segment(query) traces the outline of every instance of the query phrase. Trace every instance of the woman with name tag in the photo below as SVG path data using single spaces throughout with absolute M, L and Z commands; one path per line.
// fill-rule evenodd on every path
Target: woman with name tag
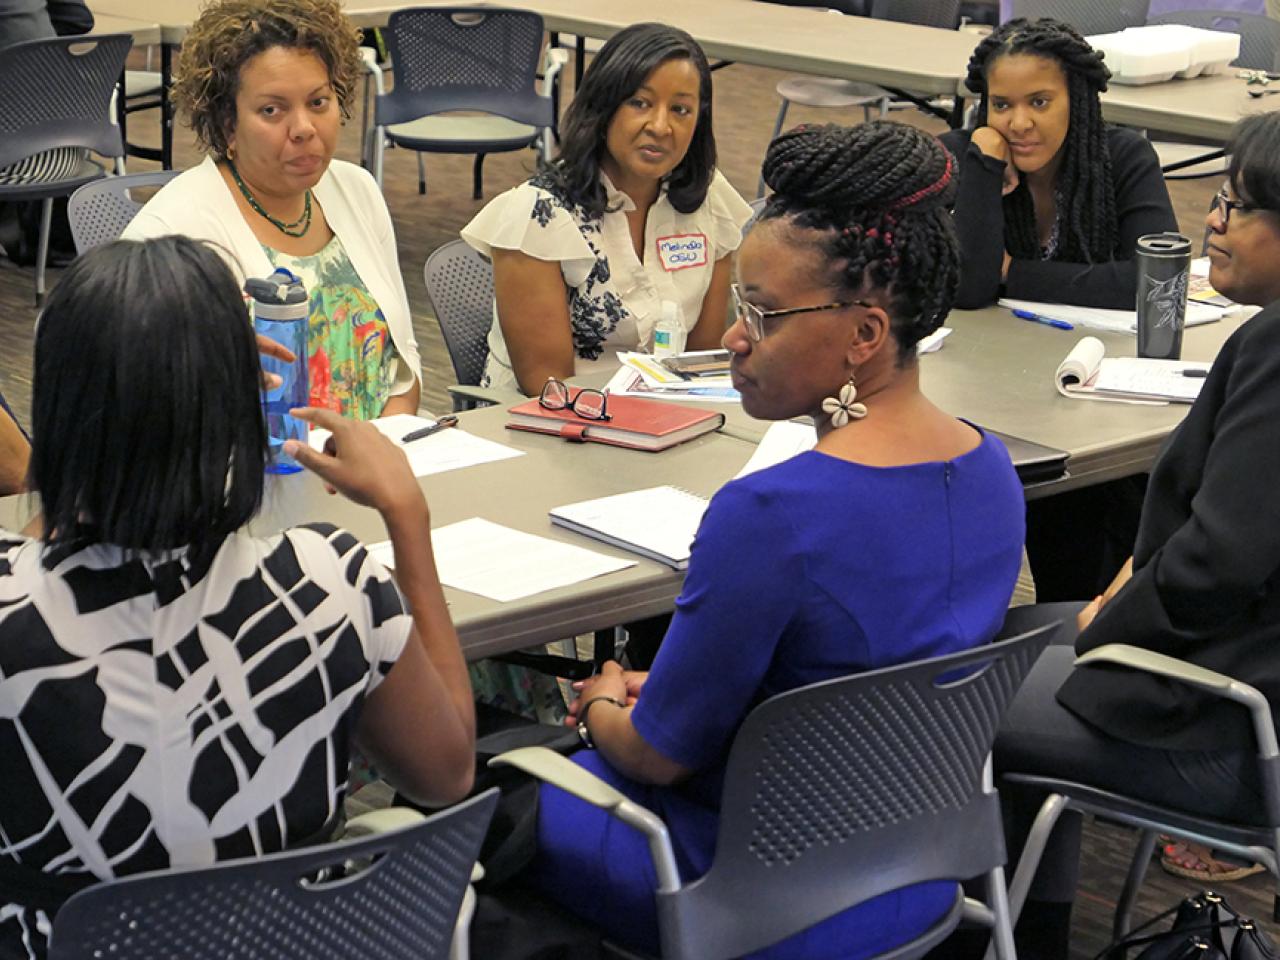
M 1229 175 L 1207 219 L 1211 284 L 1235 302 L 1265 306 L 1224 343 L 1195 402 L 1152 468 L 1134 555 L 1105 593 L 1089 603 L 1079 615 L 1076 645 L 1047 648 L 1013 702 L 996 745 L 996 767 L 1023 773 L 1062 776 L 1157 804 L 1238 824 L 1266 824 L 1254 735 L 1244 708 L 1179 683 L 1113 666 L 1072 667 L 1075 655 L 1118 642 L 1165 654 L 1250 684 L 1265 696 L 1276 718 L 1280 713 L 1280 496 L 1280 188 L 1280 113 L 1266 113 L 1241 120 L 1228 144 Z M 1032 950 L 1018 944 L 1019 957 L 1067 957 L 1066 941 L 1079 852 L 1079 823 L 1062 820 L 1033 888 L 1026 930 L 1054 931 L 1058 941 Z M 1211 851 L 1191 843 L 1166 849 L 1165 864 L 1213 885 L 1240 867 L 1214 860 Z M 1042 797 L 1026 809 L 1025 827 Z
M 281 266 L 301 277 L 309 297 L 308 366 L 310 403 L 358 420 L 417 411 L 420 391 L 420 360 L 398 258 L 392 222 L 380 189 L 366 169 L 334 158 L 341 122 L 348 117 L 362 69 L 358 32 L 335 0 L 217 0 L 203 9 L 185 38 L 175 68 L 173 100 L 189 121 L 206 159 L 160 189 L 123 233 L 124 238 L 137 239 L 177 233 L 219 244 L 239 277 L 265 277 Z
M 68 898 L 87 886 L 140 872 L 202 866 L 328 840 L 340 824 L 353 744 L 401 789 L 423 804 L 446 805 L 464 796 L 473 780 L 474 714 L 465 665 L 436 574 L 427 504 L 401 449 L 371 426 L 313 407 L 296 414 L 334 433 L 329 451 L 290 450 L 333 489 L 381 513 L 394 549 L 397 583 L 351 534 L 327 523 L 303 524 L 266 537 L 246 531 L 263 501 L 267 442 L 255 342 L 237 282 L 220 255 L 204 243 L 173 236 L 103 245 L 76 260 L 52 291 L 35 335 L 30 483 L 44 514 L 31 533 L 0 532 L 0 924 L 0 959 L 37 960 L 45 956 L 56 913 Z
M 879 121 L 852 128 L 798 128 L 772 142 L 763 171 L 774 192 L 739 254 L 735 323 L 723 336 L 747 412 L 771 421 L 813 415 L 819 435 L 816 449 L 729 483 L 715 495 L 702 521 L 670 627 L 649 673 L 625 672 L 614 662 L 582 684 L 572 717 L 589 748 L 573 759 L 663 818 L 671 832 L 681 875 L 686 881 L 705 873 L 713 856 L 724 766 L 735 732 L 753 706 L 770 695 L 822 680 L 971 647 L 989 641 L 1000 625 L 1016 579 L 1023 534 L 1023 491 L 1001 443 L 934 407 L 920 391 L 915 344 L 938 327 L 949 311 L 958 272 L 958 252 L 947 208 L 953 189 L 953 164 L 935 139 L 907 125 Z M 560 791 L 541 788 L 535 885 L 627 946 L 656 950 L 655 872 L 641 834 Z M 878 954 L 916 936 L 943 914 L 954 900 L 955 884 L 938 881 L 879 896 L 753 955 L 770 958 L 853 958 Z
M 980 42 L 969 61 L 967 86 L 980 95 L 974 128 L 951 131 L 941 138 L 960 163 L 960 181 L 954 210 L 963 259 L 956 305 L 967 308 L 983 307 L 1001 297 L 1131 310 L 1136 296 L 1135 245 L 1139 236 L 1178 229 L 1155 149 L 1135 130 L 1104 125 L 1099 97 L 1111 77 L 1102 57 L 1068 24 L 1048 19 L 1014 19 L 1002 25 Z
M 534 178 L 491 201 L 462 231 L 462 238 L 494 263 L 495 305 L 484 385 L 537 395 L 550 376 L 561 379 L 616 364 L 616 350 L 648 350 L 665 301 L 678 305 L 690 350 L 717 348 L 727 322 L 731 256 L 752 210 L 716 169 L 716 150 L 712 126 L 712 77 L 703 51 L 686 32 L 662 24 L 646 23 L 627 27 L 608 41 L 592 61 L 564 118 L 559 157 Z

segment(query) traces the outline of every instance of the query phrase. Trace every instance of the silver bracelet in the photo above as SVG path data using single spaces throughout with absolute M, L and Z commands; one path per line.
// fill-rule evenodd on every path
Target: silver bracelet
M 577 732 L 584 746 L 590 749 L 595 749 L 595 744 L 587 725 L 588 712 L 595 703 L 603 701 L 611 703 L 621 708 L 626 709 L 626 703 L 610 696 L 596 696 L 584 703 L 578 715 Z

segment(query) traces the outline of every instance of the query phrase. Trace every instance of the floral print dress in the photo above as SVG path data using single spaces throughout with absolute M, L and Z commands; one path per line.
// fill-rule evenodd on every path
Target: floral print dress
M 392 392 L 398 356 L 383 314 L 360 279 L 336 234 L 322 250 L 312 256 L 294 257 L 264 246 L 273 267 L 284 267 L 301 277 L 311 300 L 308 336 L 308 365 L 310 404 L 330 409 L 352 419 L 366 420 L 378 417 Z

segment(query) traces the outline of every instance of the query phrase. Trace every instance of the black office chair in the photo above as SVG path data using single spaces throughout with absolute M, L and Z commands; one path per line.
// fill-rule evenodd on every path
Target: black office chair
M 1069 23 L 1085 36 L 1116 32 L 1128 27 L 1144 25 L 1147 21 L 1150 0 L 1013 0 L 1011 17 L 1033 19 L 1048 17 Z
M 116 160 L 116 171 L 122 174 L 124 149 L 119 129 L 111 117 L 112 99 L 133 39 L 125 34 L 58 37 L 29 41 L 7 47 L 0 59 L 0 197 L 0 201 L 42 200 L 42 215 L 37 254 L 35 285 L 36 306 L 41 304 L 45 290 L 45 274 L 54 198 L 69 195 L 82 185 L 105 175 L 103 167 L 86 156 L 87 149 Z
M 370 960 L 443 960 L 448 957 L 458 917 L 481 844 L 498 799 L 495 788 L 408 827 L 341 843 L 228 862 L 198 869 L 157 871 L 98 884 L 73 896 L 57 914 L 50 942 L 49 960 L 119 957 L 123 960 L 174 956 L 189 960 L 222 960 L 229 957 L 271 957 L 277 960 L 343 960 L 355 956 Z M 346 876 L 346 864 L 368 862 L 360 872 Z M 323 871 L 337 870 L 337 879 L 327 880 Z
M 378 92 L 372 166 L 375 178 L 382 185 L 385 142 L 418 151 L 419 193 L 426 193 L 422 152 L 474 154 L 473 198 L 482 197 L 482 162 L 487 153 L 518 150 L 537 145 L 545 162 L 551 160 L 552 128 L 555 122 L 551 90 L 568 54 L 559 48 L 547 51 L 541 91 L 535 88 L 543 57 L 543 19 L 529 11 L 479 7 L 401 9 L 392 14 L 384 34 L 392 63 L 395 84 L 390 92 L 383 92 L 381 69 L 370 68 Z M 468 116 L 447 115 L 466 110 Z
M 714 862 L 702 878 L 682 882 L 662 820 L 559 754 L 532 746 L 495 757 L 490 764 L 515 766 L 605 810 L 646 835 L 658 877 L 657 903 L 663 960 L 725 960 L 765 948 L 875 896 L 916 883 L 986 874 L 989 903 L 965 899 L 959 886 L 952 910 L 916 939 L 882 956 L 895 960 L 922 957 L 966 919 L 992 929 L 999 957 L 1013 957 L 1013 944 L 1003 884 L 1004 842 L 998 796 L 992 787 L 989 754 L 1001 716 L 1054 629 L 1047 628 L 968 651 L 815 684 L 772 697 L 751 712 L 736 735 L 729 754 Z
M 102 178 L 80 187 L 69 198 L 67 212 L 72 234 L 78 254 L 98 245 L 117 239 L 143 206 L 145 201 L 134 198 L 130 191 L 137 188 L 160 187 L 178 175 L 178 170 L 159 171 Z
M 1216 821 L 1064 779 L 1006 772 L 1001 779 L 1041 791 L 1047 795 L 1019 860 L 1009 891 L 1011 913 L 1016 923 L 1054 825 L 1065 810 L 1089 812 L 1139 828 L 1140 835 L 1113 921 L 1114 936 L 1121 939 L 1130 928 L 1130 917 L 1159 833 L 1172 833 L 1265 865 L 1277 882 L 1272 915 L 1280 922 L 1280 754 L 1270 708 L 1262 694 L 1253 687 L 1223 675 L 1171 657 L 1127 645 L 1113 643 L 1078 657 L 1076 664 L 1109 663 L 1166 677 L 1172 682 L 1189 684 L 1209 694 L 1235 701 L 1250 712 L 1265 802 L 1265 823 L 1245 825 Z M 1025 631 L 1043 624 L 1071 620 L 1081 603 L 1027 605 L 1010 609 L 1001 634 Z M 1062 630 L 1051 642 L 1069 642 L 1074 632 Z

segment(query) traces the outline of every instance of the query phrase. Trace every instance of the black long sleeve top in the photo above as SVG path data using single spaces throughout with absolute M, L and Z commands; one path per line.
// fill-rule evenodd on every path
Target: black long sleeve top
M 1187 417 L 1168 441 L 1152 470 L 1135 548 L 1133 577 L 1077 639 L 1078 653 L 1112 643 L 1126 643 L 1183 659 L 1256 686 L 1280 716 L 1280 304 L 1277 300 L 1234 333 L 1224 345 Z M 1058 692 L 1058 700 L 1078 716 L 1122 740 L 1161 748 L 1199 750 L 1246 749 L 1254 743 L 1244 708 L 1175 683 L 1121 668 L 1100 666 L 1077 669 Z
M 961 255 L 961 277 L 955 305 L 966 309 L 991 305 L 999 296 L 1116 309 L 1134 309 L 1137 277 L 1133 260 L 1136 242 L 1141 235 L 1179 229 L 1155 151 L 1145 138 L 1128 128 L 1112 127 L 1106 130 L 1116 196 L 1118 236 L 1113 260 L 1094 264 L 1047 260 L 1012 260 L 1002 291 L 1001 271 L 1005 249 L 1002 193 L 1004 162 L 986 155 L 970 142 L 971 130 L 952 130 L 940 138 L 957 159 L 960 176 L 954 210 Z

